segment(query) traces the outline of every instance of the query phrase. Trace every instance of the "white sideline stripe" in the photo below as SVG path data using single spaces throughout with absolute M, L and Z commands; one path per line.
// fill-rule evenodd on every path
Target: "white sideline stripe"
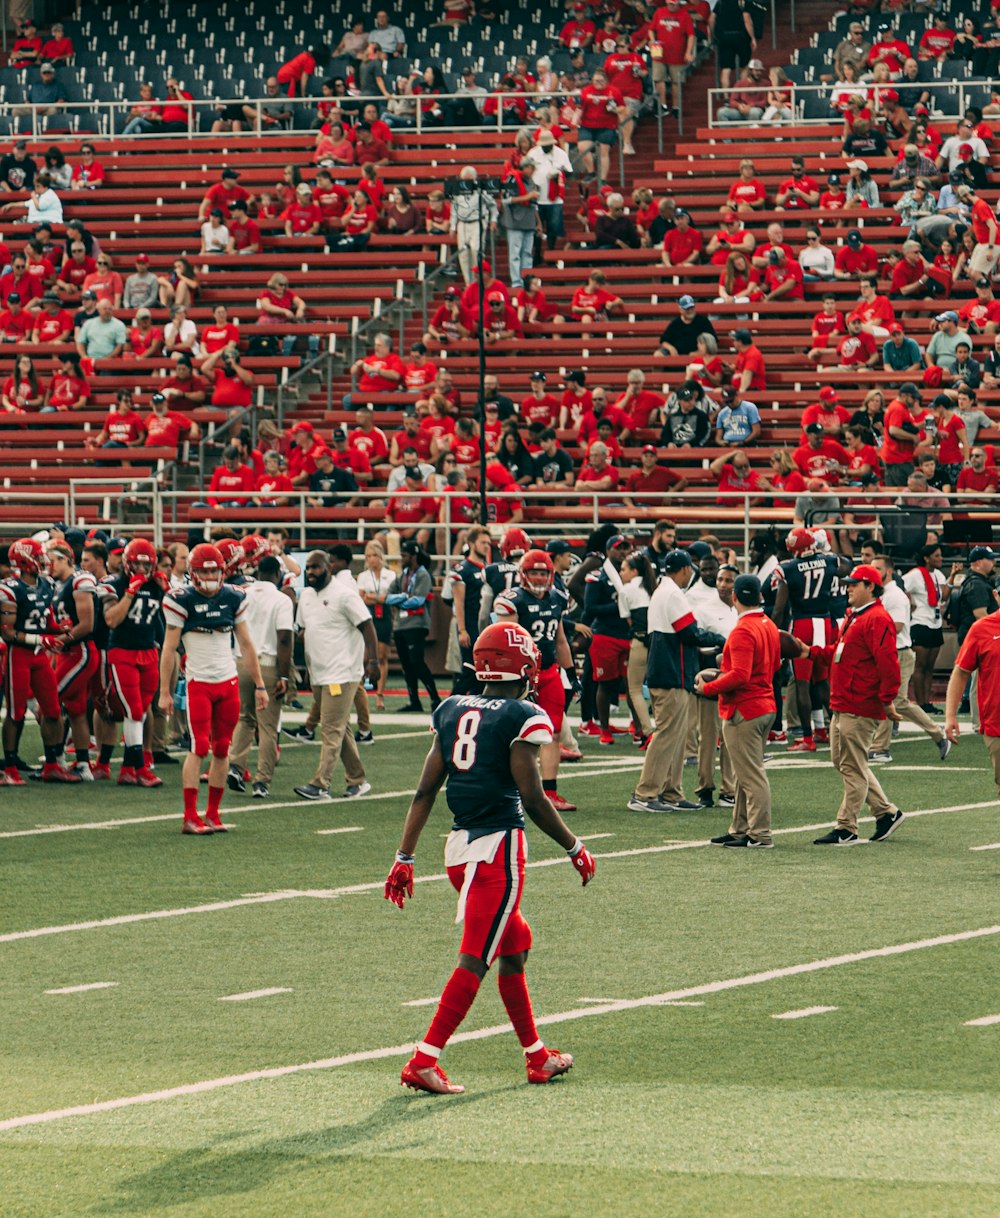
M 989 844 L 971 847 L 970 848 L 971 851 L 976 852 L 1000 850 L 1000 843 L 992 843 L 994 844 Z
M 363 831 L 363 827 L 357 826 L 342 827 L 323 829 L 315 831 L 317 835 L 330 835 L 359 832 Z
M 243 906 L 272 903 L 305 897 L 320 899 L 333 899 L 348 895 L 384 890 L 384 880 L 328 889 L 304 890 L 290 889 L 182 908 L 116 916 L 109 918 L 5 933 L 0 935 L 1 943 L 201 913 L 213 913 Z M 605 852 L 595 856 L 603 860 L 659 854 L 674 851 L 707 847 L 711 844 L 704 838 L 662 845 Z M 997 800 L 978 803 L 909 811 L 905 814 L 907 819 L 946 813 L 962 812 L 996 807 Z M 772 836 L 813 832 L 830 828 L 828 821 L 773 830 Z M 526 868 L 540 868 L 565 865 L 566 860 L 561 854 L 553 857 L 527 862 Z M 438 882 L 448 878 L 445 872 L 415 877 L 415 884 Z M 874 823 L 874 818 L 859 818 L 859 823 Z
M 440 996 L 431 997 L 411 1000 L 403 1002 L 401 1005 L 405 1007 L 422 1007 L 434 1005 L 439 1001 Z
M 837 1011 L 839 1008 L 832 1006 L 814 1006 L 806 1008 L 775 1014 L 770 1017 L 777 1020 L 795 1020 L 819 1014 Z
M 96 982 L 85 984 L 46 990 L 44 994 L 51 995 L 62 995 L 79 993 L 117 987 L 119 983 L 115 982 Z
M 576 1008 L 537 1018 L 538 1026 L 546 1026 L 614 1013 L 662 1005 L 865 961 L 895 956 L 935 947 L 1000 935 L 1000 924 L 911 942 L 874 948 L 642 997 L 604 1002 L 584 1009 Z M 8 1118 L 0 1122 L 0 1132 L 53 1122 L 75 1116 L 85 1116 L 210 1092 L 223 1088 L 301 1073 L 409 1055 L 414 1050 L 411 1040 L 404 1044 L 364 1050 L 309 1062 L 261 1069 L 187 1084 L 142 1094 Z M 489 1039 L 511 1032 L 511 1024 L 506 1023 L 456 1034 L 451 1039 L 451 1044 Z
M 292 988 L 282 987 L 272 987 L 238 994 L 221 997 L 217 1001 L 236 1002 L 242 1002 L 275 995 L 293 992 Z
M 990 1026 L 1000 1024 L 1000 1014 L 994 1014 L 967 1021 L 964 1026 L 980 1027 L 985 1026 Z

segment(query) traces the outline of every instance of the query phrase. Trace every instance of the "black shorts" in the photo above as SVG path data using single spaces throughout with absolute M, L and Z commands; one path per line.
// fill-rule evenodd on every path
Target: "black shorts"
M 745 67 L 753 55 L 750 41 L 744 32 L 740 33 L 724 31 L 716 35 L 717 61 L 719 68 L 732 70 L 736 68 L 738 62 L 741 67 Z
M 911 625 L 910 631 L 912 644 L 916 647 L 924 648 L 929 650 L 941 647 L 943 643 L 943 629 L 919 625 Z
M 381 614 L 377 615 L 373 612 L 373 620 L 377 641 L 388 646 L 392 640 L 392 611 L 384 605 L 371 608 L 381 610 Z
M 578 141 L 613 146 L 617 140 L 618 130 L 617 126 L 613 128 L 589 128 L 579 127 L 578 132 Z

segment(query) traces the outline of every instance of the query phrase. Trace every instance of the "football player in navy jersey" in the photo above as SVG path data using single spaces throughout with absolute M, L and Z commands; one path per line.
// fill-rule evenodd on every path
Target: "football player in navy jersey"
M 484 525 L 471 527 L 467 535 L 468 553 L 452 570 L 449 577 L 452 586 L 453 612 L 457 627 L 462 665 L 453 682 L 452 694 L 472 692 L 476 686 L 472 670 L 472 648 L 479 631 L 479 614 L 482 595 L 485 584 L 485 571 L 491 552 L 490 532 Z
M 6 714 L 3 731 L 5 785 L 24 786 L 18 767 L 18 745 L 23 731 L 28 699 L 36 698 L 45 757 L 42 780 L 54 782 L 80 782 L 81 776 L 64 768 L 58 761 L 62 751 L 62 726 L 56 679 L 51 663 L 51 654 L 59 653 L 63 644 L 52 613 L 54 587 L 48 576 L 49 564 L 41 543 L 33 538 L 20 538 L 9 546 L 9 559 L 15 574 L 0 583 L 0 632 L 9 649 L 6 679 Z
M 144 720 L 151 707 L 159 682 L 159 646 L 162 640 L 162 601 L 170 581 L 164 573 L 156 571 L 157 556 L 155 548 L 148 539 L 137 538 L 128 543 L 123 553 L 121 573 L 110 576 L 99 584 L 97 590 L 106 624 L 109 628 L 107 711 L 117 721 L 122 721 L 125 746 L 123 762 L 117 784 L 152 788 L 162 786 L 162 781 L 151 769 L 143 749 Z
M 53 612 L 62 647 L 55 660 L 55 673 L 60 702 L 69 719 L 75 751 L 75 772 L 85 781 L 94 781 L 89 761 L 90 730 L 87 713 L 91 686 L 98 667 L 98 655 L 92 641 L 96 612 L 97 582 L 91 574 L 76 567 L 73 547 L 65 541 L 50 543 L 48 551 L 51 573 L 56 585 Z
M 510 591 L 518 584 L 520 559 L 532 547 L 527 535 L 522 529 L 514 527 L 506 530 L 500 545 L 500 559 L 488 565 L 484 571 L 485 586 L 482 591 L 478 623 L 480 631 L 490 623 L 493 603 L 496 596 Z
M 519 585 L 493 602 L 498 621 L 514 619 L 529 632 L 539 650 L 540 670 L 537 685 L 537 703 L 552 723 L 553 740 L 540 747 L 540 763 L 543 789 L 558 812 L 576 811 L 576 807 L 557 793 L 557 781 L 560 756 L 559 738 L 566 708 L 566 697 L 562 674 L 566 669 L 573 670 L 573 660 L 561 621 L 568 599 L 554 588 L 554 565 L 550 556 L 542 550 L 531 549 L 522 557 L 519 574 Z
M 201 543 L 191 551 L 188 567 L 192 585 L 169 592 L 163 600 L 166 634 L 160 659 L 160 708 L 168 714 L 173 704 L 171 685 L 175 654 L 183 637 L 186 658 L 187 712 L 191 744 L 182 771 L 184 807 L 182 833 L 200 835 L 228 831 L 220 816 L 221 800 L 225 789 L 230 745 L 240 714 L 240 695 L 232 640 L 234 635 L 240 647 L 241 660 L 254 682 L 256 711 L 264 711 L 269 700 L 261 675 L 257 654 L 245 619 L 245 595 L 224 580 L 225 562 L 217 546 Z M 201 819 L 196 806 L 202 760 L 210 753 L 206 818 Z
M 571 1069 L 573 1058 L 545 1046 L 538 1034 L 523 969 L 533 937 L 520 909 L 526 855 L 524 814 L 566 850 L 584 886 L 595 874 L 595 860 L 554 809 L 540 783 L 537 749 L 553 740 L 548 716 L 524 697 L 536 682 L 540 656 L 530 634 L 518 624 L 498 621 L 481 632 L 473 650 L 476 677 L 485 686 L 481 695 L 449 696 L 435 711 L 431 723 L 435 735 L 406 818 L 399 850 L 385 885 L 385 897 L 401 908 L 413 893 L 414 853 L 440 787 L 444 784 L 454 824 L 444 852 L 448 878 L 459 893 L 458 919 L 465 922 L 457 965 L 445 987 L 429 1029 L 401 1073 L 402 1085 L 438 1094 L 459 1094 L 464 1088 L 450 1082 L 438 1063 L 441 1051 L 469 1011 L 489 967 L 499 956 L 498 983 L 502 1001 L 526 1056 L 528 1082 L 543 1084 Z
M 786 548 L 792 557 L 778 565 L 772 576 L 775 593 L 773 619 L 779 628 L 784 628 L 787 617 L 791 618 L 790 633 L 812 648 L 825 648 L 837 632 L 836 609 L 840 578 L 849 574 L 851 565 L 830 552 L 818 552 L 816 535 L 806 528 L 793 528 L 786 539 Z M 788 752 L 816 752 L 816 737 L 823 744 L 830 738 L 822 725 L 822 708 L 829 700 L 829 667 L 823 658 L 798 658 L 793 660 L 795 691 L 803 735 L 800 741 L 790 747 Z M 814 714 L 820 721 L 818 728 L 814 722 Z
M 107 706 L 107 690 L 109 679 L 107 660 L 110 632 L 104 617 L 101 596 L 101 585 L 108 577 L 108 549 L 104 541 L 92 537 L 83 547 L 80 566 L 95 580 L 95 619 L 92 640 L 97 657 L 97 663 L 90 690 L 90 700 L 95 708 Z M 102 713 L 94 713 L 93 718 L 93 733 L 98 746 L 98 756 L 90 767 L 95 780 L 111 780 L 110 763 L 112 759 L 117 735 L 117 724 L 109 723 Z

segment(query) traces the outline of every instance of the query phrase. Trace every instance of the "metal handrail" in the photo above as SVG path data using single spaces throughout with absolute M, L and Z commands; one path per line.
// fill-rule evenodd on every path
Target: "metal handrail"
M 834 112 L 826 117 L 805 119 L 798 113 L 791 119 L 769 119 L 766 124 L 760 119 L 719 120 L 716 113 L 718 107 L 725 105 L 740 83 L 736 82 L 729 88 L 714 87 L 707 90 L 709 101 L 709 126 L 725 130 L 731 128 L 824 125 L 840 121 Z M 953 111 L 933 111 L 937 115 L 947 117 L 962 115 L 972 101 L 971 94 L 974 89 L 977 95 L 989 88 L 990 82 L 985 81 L 945 80 L 905 82 L 931 93 L 958 90 L 958 107 Z M 792 93 L 791 108 L 798 111 L 803 94 L 828 95 L 837 87 L 844 86 L 847 82 L 832 82 L 815 84 L 800 84 L 791 82 L 782 88 Z M 873 89 L 897 87 L 899 82 L 877 85 L 871 82 L 851 82 L 856 84 L 858 93 L 866 95 Z M 759 87 L 765 92 L 772 86 L 764 80 Z

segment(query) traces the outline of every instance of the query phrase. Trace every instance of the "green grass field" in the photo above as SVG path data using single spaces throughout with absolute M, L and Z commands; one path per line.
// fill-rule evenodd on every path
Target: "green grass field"
M 882 776 L 887 790 L 912 817 L 887 844 L 838 850 L 813 848 L 814 827 L 830 824 L 840 793 L 826 753 L 780 761 L 772 770 L 777 848 L 770 852 L 725 851 L 702 844 L 729 826 L 727 809 L 656 817 L 624 809 L 639 763 L 631 744 L 604 750 L 585 740 L 585 762 L 566 768 L 561 790 L 581 805 L 571 822 L 599 856 L 597 880 L 584 892 L 559 850 L 534 830 L 524 908 L 536 936 L 528 974 L 546 1041 L 576 1055 L 574 1071 L 549 1088 L 527 1086 L 521 1054 L 490 977 L 443 1065 L 468 1092 L 441 1100 L 400 1089 L 398 1070 L 430 1019 L 433 1000 L 453 966 L 458 943 L 453 892 L 441 874 L 447 812 L 441 800 L 418 852 L 416 897 L 401 914 L 380 893 L 428 737 L 418 726 L 376 721 L 377 745 L 363 752 L 376 793 L 360 801 L 303 805 L 291 788 L 309 777 L 314 745 L 285 747 L 269 805 L 227 793 L 228 837 L 186 838 L 179 833 L 179 767 L 167 767 L 162 791 L 40 787 L 3 791 L 0 819 L 0 1055 L 0 1214 L 14 1218 L 125 1216 L 241 1218 L 386 1215 L 554 1218 L 581 1214 L 787 1218 L 995 1218 L 1000 1211 L 1000 1025 L 966 1026 L 1000 1011 L 997 981 L 999 852 L 973 848 L 1000 842 L 1000 819 L 981 741 L 964 737 L 943 766 L 927 738 L 903 736 Z M 283 991 L 241 1001 L 219 1000 L 262 990 Z M 788 1020 L 773 1016 L 832 1007 Z

